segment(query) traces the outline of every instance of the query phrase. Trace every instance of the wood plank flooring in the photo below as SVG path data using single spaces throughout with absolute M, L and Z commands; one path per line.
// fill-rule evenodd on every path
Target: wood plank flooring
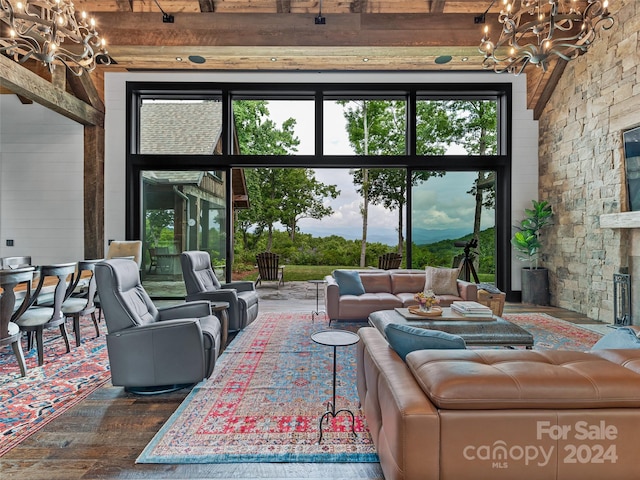
M 44 427 L 0 459 L 0 478 L 29 480 L 120 479 L 296 479 L 332 478 L 373 480 L 383 478 L 379 465 L 370 463 L 334 464 L 262 464 L 255 463 L 235 464 L 179 465 L 136 465 L 134 460 L 188 394 L 187 390 L 156 396 L 138 396 L 130 394 L 108 382 L 89 397 Z M 574 312 L 552 307 L 533 307 L 507 303 L 505 313 L 512 313 L 538 311 L 579 324 L 598 323 Z M 315 294 L 312 298 L 315 309 Z

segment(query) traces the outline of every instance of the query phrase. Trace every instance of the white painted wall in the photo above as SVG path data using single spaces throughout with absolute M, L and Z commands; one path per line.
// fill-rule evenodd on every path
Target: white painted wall
M 15 94 L 0 95 L 0 256 L 15 256 L 30 255 L 34 264 L 45 264 L 77 261 L 84 258 L 83 169 L 84 143 L 84 129 L 81 125 L 37 104 L 22 104 Z M 14 239 L 14 247 L 6 247 L 6 239 Z
M 522 218 L 522 212 L 538 194 L 538 126 L 531 111 L 526 108 L 526 76 L 500 75 L 489 72 L 455 72 L 383 73 L 355 72 L 345 73 L 323 72 L 212 72 L 160 73 L 156 72 L 124 73 L 114 73 L 105 74 L 105 101 L 106 107 L 105 130 L 106 137 L 105 156 L 105 239 L 125 239 L 125 158 L 126 82 L 230 82 L 259 83 L 268 85 L 280 83 L 330 83 L 339 82 L 359 84 L 392 83 L 404 82 L 411 83 L 513 83 L 513 162 L 512 217 L 514 221 Z M 514 258 L 512 273 L 512 288 L 520 291 L 520 274 L 521 264 Z

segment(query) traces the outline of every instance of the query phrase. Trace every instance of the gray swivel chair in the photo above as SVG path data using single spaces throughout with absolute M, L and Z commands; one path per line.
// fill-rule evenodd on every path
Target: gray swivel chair
M 229 331 L 233 332 L 243 329 L 257 318 L 259 296 L 252 281 L 236 281 L 224 284 L 219 282 L 212 268 L 209 253 L 204 251 L 187 251 L 181 253 L 181 266 L 187 294 L 186 298 L 188 302 L 196 300 L 207 300 L 213 302 L 229 302 Z
M 212 315 L 209 302 L 195 302 L 157 309 L 140 283 L 138 264 L 134 261 L 126 259 L 113 259 L 98 263 L 94 270 L 108 334 L 106 338 L 113 386 L 124 386 L 127 391 L 140 394 L 160 393 L 175 390 L 200 381 L 212 374 L 220 349 L 220 321 Z

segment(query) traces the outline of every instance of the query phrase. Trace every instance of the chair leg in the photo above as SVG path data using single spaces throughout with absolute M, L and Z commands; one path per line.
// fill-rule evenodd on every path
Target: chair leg
M 79 347 L 81 343 L 80 328 L 80 315 L 77 313 L 73 315 L 74 332 L 76 344 L 76 347 Z
M 12 344 L 12 348 L 17 360 L 22 376 L 25 377 L 26 375 L 26 365 L 24 355 L 23 353 L 20 339 L 19 338 L 14 342 Z
M 100 332 L 98 322 L 94 311 L 93 313 L 92 311 L 91 316 L 95 329 L 96 333 L 96 337 L 98 337 L 100 336 Z
M 38 358 L 38 366 L 42 366 L 44 362 L 43 343 L 43 327 L 38 327 L 35 332 L 37 350 Z
M 66 352 L 69 353 L 70 351 L 70 345 L 67 332 L 65 323 L 61 323 L 63 324 L 60 324 L 60 329 L 61 335 L 65 343 L 66 348 Z

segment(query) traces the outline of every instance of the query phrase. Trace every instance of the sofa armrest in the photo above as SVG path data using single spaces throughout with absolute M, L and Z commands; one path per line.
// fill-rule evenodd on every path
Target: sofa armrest
M 457 283 L 459 295 L 463 300 L 468 301 L 477 301 L 477 284 L 458 279 Z
M 337 283 L 335 279 L 332 275 L 327 275 L 325 278 L 326 283 L 325 286 L 325 293 L 324 297 L 325 305 L 325 309 L 327 316 L 331 319 L 337 319 L 339 315 L 339 301 L 340 297 L 339 288 Z

